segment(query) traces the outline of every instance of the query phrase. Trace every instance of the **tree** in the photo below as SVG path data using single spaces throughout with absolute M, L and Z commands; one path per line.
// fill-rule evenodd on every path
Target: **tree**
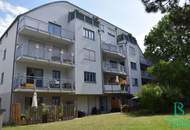
M 159 60 L 172 61 L 180 61 L 184 63 L 189 65 L 190 63 L 190 13 L 190 5 L 186 5 L 186 7 L 179 7 L 175 9 L 177 10 L 172 10 L 169 14 L 163 17 L 156 27 L 153 28 L 145 38 L 145 42 L 144 44 L 146 48 L 145 51 L 145 56 L 151 60 L 155 63 L 159 61 Z
M 144 5 L 147 12 L 157 12 L 159 9 L 162 13 L 169 12 L 171 10 L 172 10 L 179 7 L 180 6 L 180 2 L 184 2 L 184 5 L 186 5 L 190 4 L 190 0 L 185 0 L 185 3 L 184 0 L 141 0 Z

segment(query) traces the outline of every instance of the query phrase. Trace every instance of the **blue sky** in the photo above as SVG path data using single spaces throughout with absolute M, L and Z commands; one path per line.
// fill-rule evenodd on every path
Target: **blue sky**
M 144 7 L 140 0 L 67 0 L 70 2 L 102 18 L 123 29 L 133 34 L 137 39 L 138 43 L 143 51 L 144 49 L 143 43 L 144 37 L 149 32 L 152 27 L 156 25 L 163 15 L 159 13 L 153 13 L 149 14 L 145 12 Z M 22 13 L 28 10 L 43 4 L 54 1 L 56 0 L 0 0 L 0 36 L 8 26 L 13 21 L 16 16 L 17 15 Z

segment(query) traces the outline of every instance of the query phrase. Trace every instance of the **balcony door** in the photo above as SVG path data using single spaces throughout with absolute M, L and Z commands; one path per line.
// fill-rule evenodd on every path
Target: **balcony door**
M 27 70 L 27 83 L 32 83 L 33 85 L 34 81 L 36 81 L 36 87 L 43 87 L 43 69 L 31 68 L 28 67 Z

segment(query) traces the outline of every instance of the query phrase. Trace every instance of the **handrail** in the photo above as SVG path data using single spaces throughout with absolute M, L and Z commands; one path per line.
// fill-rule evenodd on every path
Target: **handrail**
M 53 89 L 57 88 L 60 89 L 64 89 L 73 90 L 75 89 L 74 82 L 73 80 L 69 79 L 56 79 L 44 77 L 36 76 L 30 76 L 18 74 L 15 76 L 14 77 L 14 89 L 18 89 L 19 88 L 24 89 L 28 88 L 33 89 L 34 87 L 34 83 L 36 83 L 35 87 L 38 89 L 48 89 L 46 88 Z
M 104 70 L 111 71 L 123 72 L 126 73 L 126 71 L 125 66 L 119 65 L 121 64 L 116 64 L 116 67 L 114 67 L 110 64 L 112 63 L 107 62 L 103 62 L 103 66 Z
M 19 29 L 21 29 L 21 28 L 26 26 L 27 27 L 34 29 L 38 31 L 44 32 L 48 34 L 53 36 L 54 35 L 58 36 L 62 38 L 67 38 L 65 39 L 73 40 L 75 39 L 74 34 L 75 33 L 71 31 L 63 28 L 61 28 L 61 33 L 60 35 L 50 32 L 48 29 L 49 24 L 47 22 L 37 19 L 33 18 L 29 16 L 23 16 L 19 23 Z
M 40 44 L 36 43 L 38 44 L 29 44 L 31 45 L 25 44 L 21 44 L 21 45 L 17 47 L 16 55 L 16 59 L 17 58 L 21 56 L 31 57 L 33 58 L 46 60 L 50 61 L 54 61 L 62 63 L 72 64 L 70 65 L 74 64 L 74 54 L 72 53 L 61 53 L 61 49 L 59 48 L 51 48 L 51 51 L 49 50 L 48 49 L 49 46 L 43 45 L 45 46 L 39 46 L 42 44 L 38 43 Z M 36 46 L 36 45 L 38 45 L 37 49 Z
M 102 42 L 102 49 L 112 52 L 114 52 L 124 56 L 125 55 L 122 49 L 121 49 L 116 45 L 110 44 L 103 41 Z

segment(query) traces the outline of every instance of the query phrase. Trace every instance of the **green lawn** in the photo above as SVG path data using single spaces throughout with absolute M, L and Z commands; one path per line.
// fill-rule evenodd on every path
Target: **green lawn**
M 23 126 L 13 127 L 6 127 L 2 129 L 4 130 L 189 130 L 190 128 L 173 128 L 167 123 L 165 119 L 169 116 L 168 115 L 148 116 L 135 116 L 127 115 L 120 113 L 115 113 L 111 114 L 107 114 L 92 116 L 90 116 L 78 119 L 72 119 L 74 120 L 56 122 L 52 123 L 42 124 Z M 185 115 L 184 117 L 190 119 L 190 115 Z

